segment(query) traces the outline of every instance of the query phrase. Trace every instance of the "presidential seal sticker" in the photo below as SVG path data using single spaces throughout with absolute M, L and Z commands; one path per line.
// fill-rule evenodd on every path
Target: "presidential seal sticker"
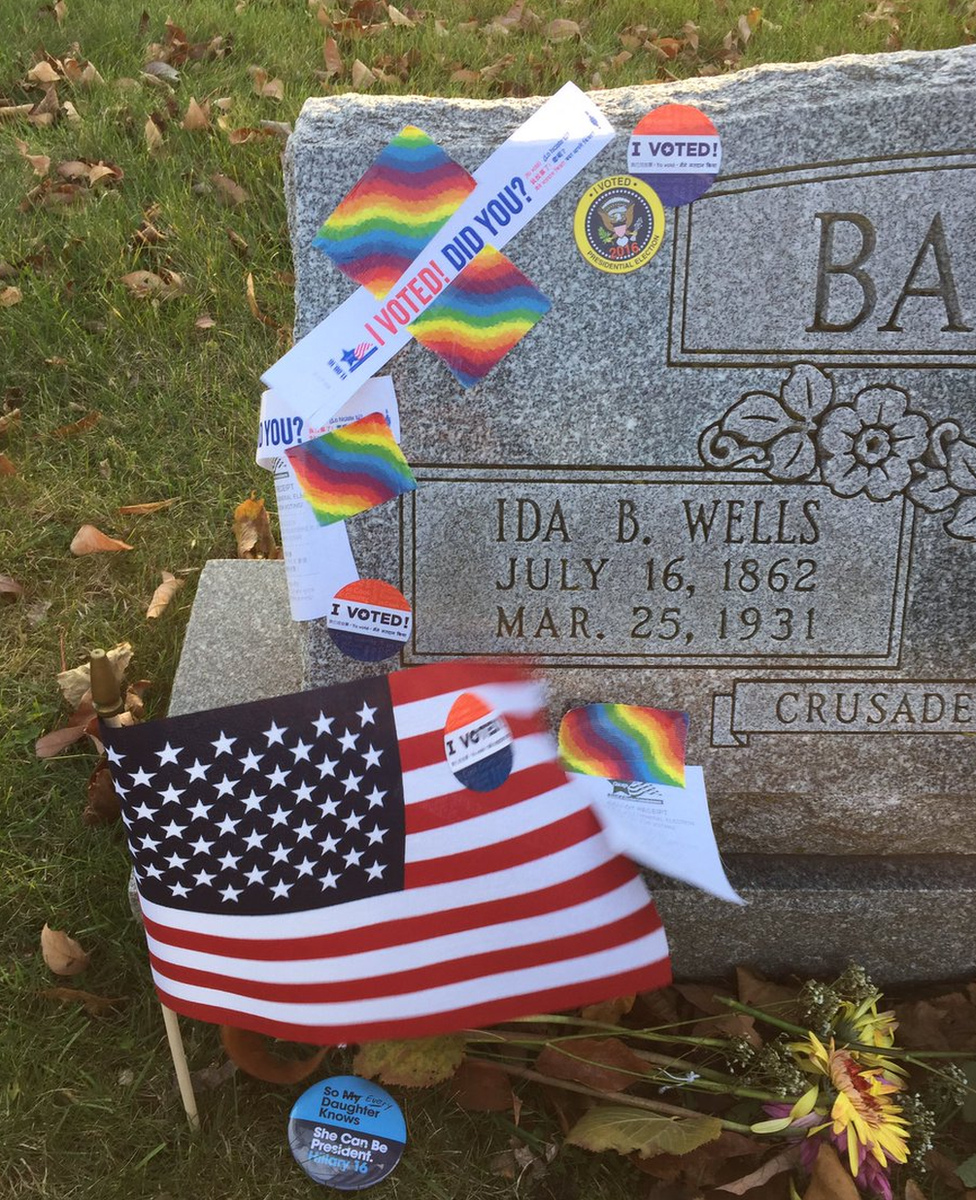
M 444 729 L 444 746 L 446 759 L 454 776 L 465 787 L 476 792 L 488 792 L 502 785 L 511 773 L 513 762 L 512 735 L 503 717 L 482 699 L 470 693 L 465 693 L 458 697 L 450 709 Z
M 722 158 L 721 142 L 716 127 L 705 114 L 693 106 L 677 104 L 666 104 L 652 111 L 637 124 L 628 143 L 627 170 L 654 189 L 664 205 L 675 207 L 691 203 L 706 192 L 719 172 Z
M 588 263 L 604 272 L 619 274 L 628 273 L 642 267 L 656 254 L 662 243 L 664 234 L 664 212 L 660 200 L 652 189 L 635 177 L 627 175 L 605 177 L 590 187 L 577 204 L 574 222 L 574 233 L 577 246 Z
M 406 1128 L 401 1109 L 385 1090 L 373 1082 L 355 1076 L 341 1076 L 328 1078 L 305 1091 L 292 1108 L 288 1128 L 289 1145 L 296 1160 L 313 1181 L 342 1190 L 360 1190 L 379 1182 L 390 1174 L 400 1161 L 406 1142 Z
M 327 627 L 332 641 L 343 654 L 362 662 L 377 662 L 395 655 L 409 639 L 412 629 L 412 615 L 409 603 L 397 588 L 380 580 L 364 579 L 346 585 L 333 596 L 327 616 Z

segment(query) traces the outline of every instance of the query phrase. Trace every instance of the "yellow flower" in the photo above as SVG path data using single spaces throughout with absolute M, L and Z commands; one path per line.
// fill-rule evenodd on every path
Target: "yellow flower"
M 877 1006 L 880 994 L 875 995 L 857 1005 L 851 1002 L 843 1001 L 835 1019 L 835 1028 L 839 1040 L 848 1043 L 854 1042 L 886 1049 L 894 1045 L 894 1033 L 897 1028 L 897 1023 L 894 1012 L 889 1011 L 878 1013 Z
M 846 1137 L 851 1174 L 857 1177 L 861 1163 L 861 1147 L 884 1168 L 891 1162 L 905 1163 L 908 1157 L 906 1120 L 901 1116 L 902 1110 L 891 1098 L 904 1089 L 903 1072 L 881 1055 L 860 1055 L 856 1052 L 836 1048 L 833 1038 L 827 1047 L 811 1032 L 805 1041 L 793 1044 L 792 1049 L 809 1064 L 808 1070 L 827 1077 L 836 1096 L 827 1121 L 809 1130 L 811 1137 L 830 1127 L 834 1135 Z

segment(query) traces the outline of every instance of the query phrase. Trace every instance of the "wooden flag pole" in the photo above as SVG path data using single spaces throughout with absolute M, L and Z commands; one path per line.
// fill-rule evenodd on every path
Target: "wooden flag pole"
M 174 1011 L 161 1003 L 161 1007 L 170 1050 L 183 1104 L 191 1130 L 200 1129 L 200 1120 L 177 1015 Z

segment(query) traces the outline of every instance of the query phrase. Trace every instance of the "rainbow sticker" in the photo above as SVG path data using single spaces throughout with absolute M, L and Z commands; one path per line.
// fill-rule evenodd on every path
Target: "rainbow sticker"
M 439 147 L 426 133 L 414 126 L 407 126 L 389 143 L 324 223 L 312 243 L 324 252 L 343 273 L 378 297 L 384 297 L 429 241 L 476 186 L 474 178 Z
M 480 381 L 533 327 L 551 307 L 550 302 L 508 258 L 492 247 L 486 246 L 457 276 L 449 289 L 432 303 L 412 322 L 411 331 L 416 339 L 439 355 L 461 384 L 468 387 Z
M 412 615 L 409 603 L 400 591 L 389 583 L 374 579 L 362 579 L 343 586 L 334 596 L 327 615 L 327 627 L 332 641 L 343 654 L 360 661 L 377 662 L 395 655 L 409 639 L 412 628 Z
M 445 756 L 454 775 L 463 786 L 476 792 L 488 792 L 502 785 L 510 775 L 513 763 L 512 735 L 507 724 L 502 716 L 474 694 L 464 692 L 452 705 L 444 729 Z
M 563 718 L 559 732 L 559 753 L 566 770 L 610 779 L 655 783 L 683 787 L 685 782 L 685 750 L 689 720 L 687 712 L 617 704 L 593 704 L 569 710 Z
M 320 525 L 328 525 L 372 508 L 416 488 L 416 481 L 384 417 L 377 412 L 303 444 L 285 450 L 305 498 L 311 506 Z
M 707 191 L 720 170 L 722 155 L 721 142 L 715 124 L 696 107 L 679 104 L 666 104 L 652 111 L 637 123 L 628 143 L 627 170 L 655 190 L 664 205 L 675 207 L 691 203 Z

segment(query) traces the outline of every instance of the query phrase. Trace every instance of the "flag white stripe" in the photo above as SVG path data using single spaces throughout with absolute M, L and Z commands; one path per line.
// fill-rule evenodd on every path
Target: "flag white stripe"
M 150 935 L 146 939 L 152 953 L 169 964 L 216 973 L 237 979 L 271 983 L 328 983 L 395 975 L 403 970 L 431 966 L 475 954 L 481 954 L 587 932 L 605 925 L 608 910 L 619 919 L 645 908 L 648 894 L 636 877 L 608 893 L 541 918 L 536 916 L 494 924 L 409 944 L 407 948 L 397 946 L 333 957 L 271 962 L 257 959 L 229 957 L 168 945 Z
M 427 699 L 411 701 L 395 705 L 394 712 L 397 733 L 400 741 L 435 731 L 443 731 L 451 707 L 461 695 L 474 694 L 489 707 L 514 716 L 530 716 L 545 706 L 545 691 L 540 683 L 533 681 L 477 685 L 440 694 Z
M 564 987 L 636 970 L 642 965 L 662 960 L 667 956 L 667 943 L 663 928 L 626 943 L 592 954 L 398 995 L 358 1000 L 352 1005 L 348 1002 L 320 1003 L 293 1003 L 262 1000 L 172 980 L 162 971 L 154 967 L 153 974 L 157 985 L 170 996 L 193 1004 L 210 1005 L 294 1025 L 348 1025 L 353 1014 L 356 1024 L 405 1019 L 481 1005 L 506 998 Z
M 453 773 L 445 760 L 427 766 L 405 771 L 403 777 L 404 803 L 408 805 L 466 790 Z M 553 740 L 549 733 L 534 733 L 524 735 L 513 740 L 513 765 L 509 780 L 518 772 L 551 761 L 553 757 Z
M 203 935 L 259 941 L 287 938 L 312 937 L 346 932 L 404 918 L 425 916 L 470 905 L 515 897 L 563 883 L 602 865 L 617 856 L 602 831 L 587 840 L 553 854 L 542 856 L 531 863 L 484 875 L 357 900 L 307 912 L 266 915 L 243 915 L 199 913 L 162 906 L 140 897 L 144 916 L 158 924 Z
M 405 863 L 420 862 L 490 846 L 550 825 L 588 808 L 588 798 L 577 788 L 568 783 L 541 795 L 537 795 L 517 804 L 451 824 L 448 828 L 437 828 L 407 835 L 405 845 Z

